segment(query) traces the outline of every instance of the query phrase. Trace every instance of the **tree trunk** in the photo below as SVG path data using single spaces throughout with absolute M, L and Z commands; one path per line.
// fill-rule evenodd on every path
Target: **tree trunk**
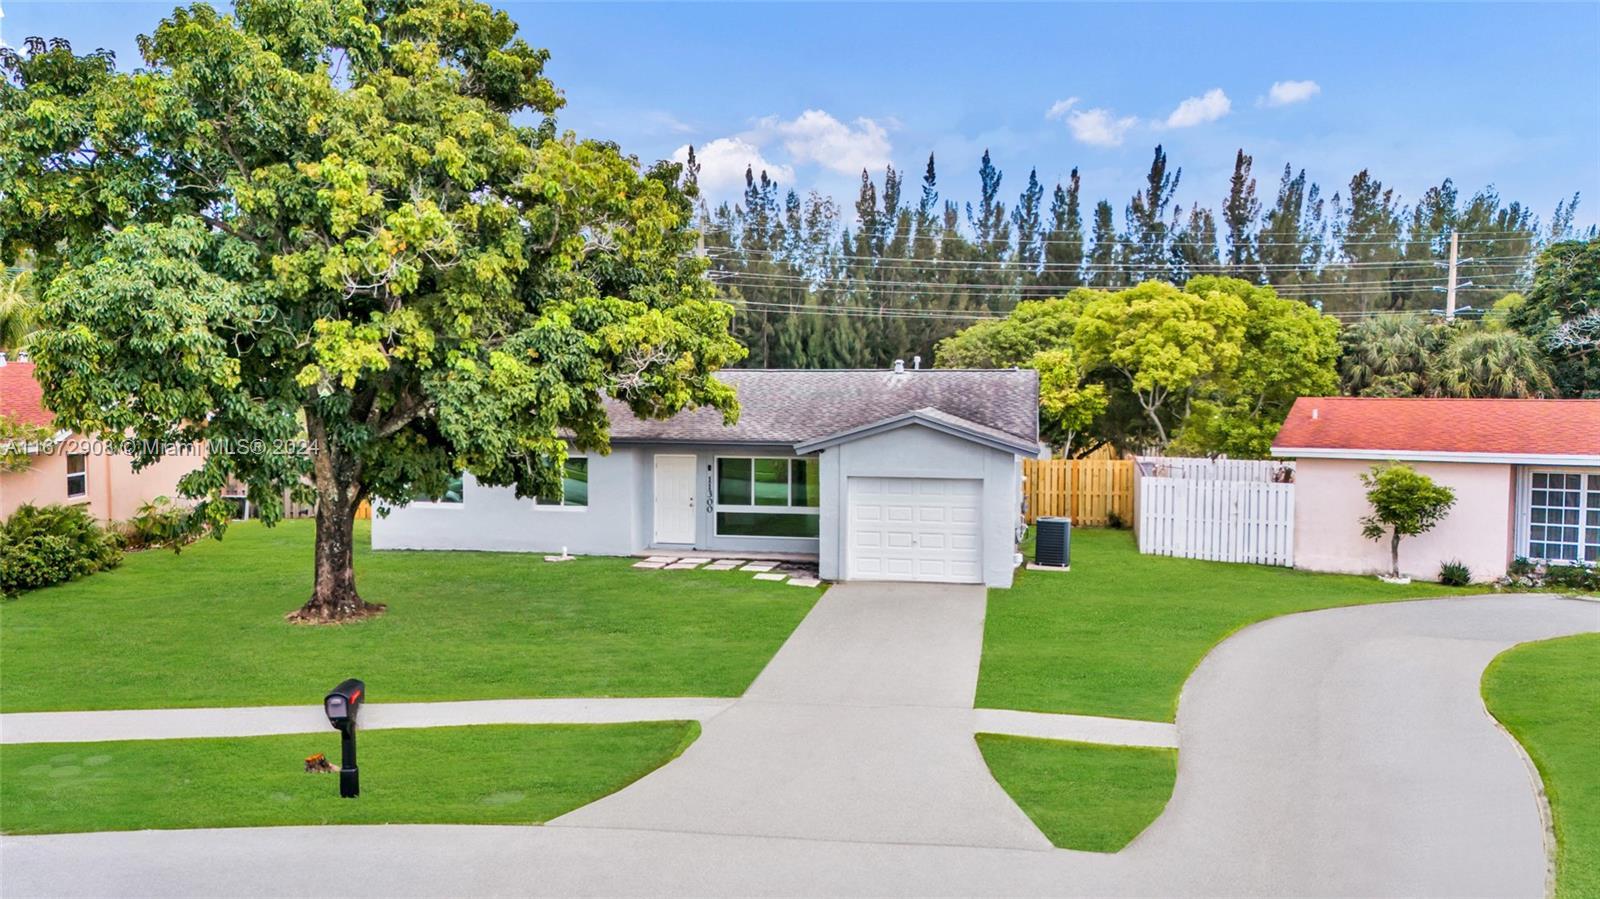
M 319 449 L 313 463 L 313 478 L 318 496 L 316 513 L 314 579 L 312 595 L 302 607 L 288 616 L 293 621 L 311 623 L 341 622 L 366 617 L 384 611 L 385 605 L 364 602 L 357 592 L 353 564 L 354 540 L 354 519 L 362 493 L 357 481 L 360 464 L 347 454 L 334 450 L 320 435 L 325 432 L 320 422 L 308 414 L 308 432 Z
M 1392 533 L 1391 542 L 1391 577 L 1397 579 L 1400 577 L 1398 566 L 1398 552 L 1401 536 L 1397 529 Z

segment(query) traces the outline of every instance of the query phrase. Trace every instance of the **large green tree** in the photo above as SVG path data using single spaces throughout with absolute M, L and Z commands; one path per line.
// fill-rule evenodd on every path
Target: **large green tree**
M 65 427 L 158 440 L 223 441 L 180 486 L 213 521 L 226 516 L 219 497 L 229 478 L 241 481 L 266 519 L 278 517 L 285 487 L 317 499 L 315 586 L 299 617 L 329 621 L 365 614 L 352 569 L 353 517 L 363 499 L 402 504 L 416 492 L 437 493 L 460 470 L 531 496 L 556 488 L 568 444 L 603 451 L 608 444 L 607 393 L 642 416 L 666 416 L 700 403 L 736 416 L 735 397 L 710 374 L 743 354 L 728 333 L 729 309 L 708 300 L 676 166 L 642 167 L 611 145 L 557 132 L 554 117 L 562 96 L 543 73 L 547 54 L 522 42 L 508 16 L 474 0 L 238 0 L 229 16 L 202 4 L 177 10 L 139 41 L 146 68 L 122 73 L 103 57 L 75 57 L 67 47 L 9 59 L 0 98 L 0 249 L 8 261 L 35 251 L 43 297 L 36 351 L 47 400 Z
M 1296 397 L 1332 395 L 1338 388 L 1336 365 L 1339 355 L 1339 322 L 1298 301 L 1280 297 L 1269 287 L 1255 287 L 1241 280 L 1217 277 L 1191 279 L 1184 291 L 1202 296 L 1231 295 L 1246 304 L 1246 315 L 1237 363 L 1219 371 L 1208 388 L 1198 391 L 1177 442 L 1183 449 L 1208 455 L 1220 453 L 1243 458 L 1263 458 L 1270 455 L 1272 442 Z
M 1153 433 L 1154 449 L 1164 449 L 1182 425 L 1192 407 L 1192 401 L 1214 377 L 1233 368 L 1240 361 L 1248 305 L 1233 291 L 1216 289 L 1216 283 L 1227 279 L 1196 279 L 1205 283 L 1191 292 L 1161 281 L 1148 281 L 1124 291 L 1103 293 L 1085 305 L 1075 328 L 1073 343 L 1083 364 L 1090 369 L 1103 368 L 1112 373 L 1118 389 L 1125 390 L 1137 401 Z
M 1567 397 L 1600 397 L 1600 238 L 1556 242 L 1538 255 L 1533 285 L 1524 302 L 1510 311 L 1509 322 L 1513 327 L 1542 344 L 1553 360 L 1552 375 L 1557 389 Z

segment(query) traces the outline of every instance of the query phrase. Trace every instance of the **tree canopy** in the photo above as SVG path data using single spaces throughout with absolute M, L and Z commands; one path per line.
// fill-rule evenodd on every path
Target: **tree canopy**
M 1600 397 L 1600 237 L 1558 242 L 1541 252 L 1536 263 L 1533 285 L 1523 302 L 1510 311 L 1508 319 L 1512 326 L 1540 343 L 1553 360 L 1552 377 L 1558 390 L 1567 397 Z
M 1280 423 L 1296 396 L 1328 394 L 1337 390 L 1338 324 L 1305 304 L 1278 296 L 1272 288 L 1224 277 L 1202 275 L 1181 288 L 1154 280 L 1120 292 L 1080 288 L 1059 299 L 1024 302 L 1006 319 L 977 324 L 940 342 L 935 363 L 942 367 L 1027 365 L 1041 370 L 1041 423 L 1047 440 L 1071 450 L 1111 442 L 1126 448 L 1157 449 L 1172 445 L 1193 453 L 1265 456 Z
M 304 612 L 314 619 L 362 613 L 350 563 L 351 517 L 363 499 L 402 504 L 417 492 L 437 492 L 460 470 L 531 497 L 557 485 L 568 439 L 585 450 L 607 448 L 606 394 L 643 416 L 669 416 L 689 405 L 711 405 L 733 419 L 735 399 L 710 373 L 743 357 L 693 251 L 692 206 L 674 164 L 646 169 L 612 145 L 557 131 L 561 94 L 543 73 L 548 54 L 522 41 L 508 16 L 474 0 L 238 0 L 229 16 L 202 4 L 176 10 L 140 41 L 144 68 L 120 72 L 105 55 L 76 56 L 64 46 L 8 60 L 0 96 L 0 254 L 37 253 L 42 299 L 35 345 L 46 400 L 66 425 L 84 431 L 213 444 L 204 466 L 180 484 L 206 517 L 223 521 L 222 488 L 237 479 L 268 521 L 280 515 L 281 490 L 310 483 L 318 501 L 317 587 Z

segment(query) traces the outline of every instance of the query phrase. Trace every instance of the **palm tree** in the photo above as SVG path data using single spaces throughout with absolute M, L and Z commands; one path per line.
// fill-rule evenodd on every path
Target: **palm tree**
M 1445 327 L 1429 317 L 1413 314 L 1373 316 L 1348 327 L 1342 335 L 1343 352 L 1339 365 L 1343 390 L 1347 395 L 1366 396 L 1420 396 L 1426 391 L 1428 359 L 1440 349 L 1446 334 Z
M 1436 396 L 1516 398 L 1541 397 L 1555 394 L 1548 368 L 1548 360 L 1536 344 L 1523 334 L 1508 330 L 1473 330 L 1458 333 L 1433 360 L 1428 369 L 1429 393 Z
M 35 308 L 31 287 L 31 273 L 27 271 L 0 271 L 0 351 L 26 349 L 30 338 L 35 328 Z

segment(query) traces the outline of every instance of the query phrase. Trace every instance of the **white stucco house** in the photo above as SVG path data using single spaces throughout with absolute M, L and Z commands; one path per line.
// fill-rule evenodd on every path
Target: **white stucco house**
M 610 403 L 611 453 L 571 455 L 562 496 L 519 500 L 510 489 L 483 486 L 466 476 L 460 489 L 438 501 L 412 503 L 374 518 L 371 540 L 375 549 L 485 550 L 612 555 L 696 551 L 733 556 L 785 553 L 815 555 L 821 576 L 829 580 L 912 580 L 1011 586 L 1021 521 L 1021 459 L 1038 454 L 1038 377 L 1033 370 L 903 370 L 730 370 L 717 375 L 739 394 L 739 422 L 728 427 L 713 409 L 691 410 L 665 421 L 640 420 L 621 404 Z
M 1273 443 L 1273 456 L 1296 459 L 1294 522 L 1296 567 L 1322 571 L 1375 574 L 1389 569 L 1388 545 L 1362 537 L 1360 519 L 1371 512 L 1358 476 L 1376 464 L 1403 461 L 1456 492 L 1456 504 L 1432 531 L 1401 541 L 1401 574 L 1430 580 L 1438 577 L 1441 563 L 1455 559 L 1468 565 L 1475 581 L 1503 577 L 1510 561 L 1518 556 L 1551 564 L 1600 564 L 1600 400 L 1303 397 L 1297 400 Z

